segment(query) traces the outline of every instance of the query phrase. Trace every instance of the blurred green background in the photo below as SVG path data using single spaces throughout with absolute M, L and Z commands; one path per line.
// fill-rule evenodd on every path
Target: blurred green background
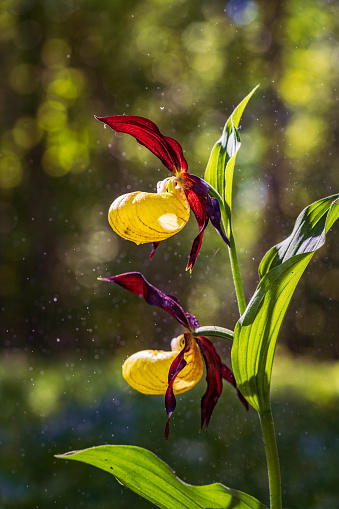
M 253 410 L 246 415 L 228 386 L 211 420 L 209 431 L 199 435 L 199 402 L 205 382 L 179 398 L 168 444 L 163 441 L 165 418 L 163 398 L 140 396 L 125 385 L 119 370 L 124 358 L 140 348 L 168 349 L 171 338 L 182 331 L 172 319 L 115 286 L 98 282 L 96 278 L 136 269 L 164 291 L 176 295 L 202 325 L 218 324 L 232 329 L 239 317 L 226 252 L 220 237 L 209 226 L 192 276 L 184 271 L 197 226 L 193 218 L 178 236 L 162 243 L 150 263 L 150 244 L 138 247 L 117 237 L 107 223 L 107 209 L 118 195 L 135 190 L 155 191 L 156 182 L 170 175 L 156 158 L 127 135 L 116 135 L 93 118 L 124 113 L 145 116 L 156 122 L 163 133 L 177 139 L 183 147 L 191 172 L 202 177 L 210 151 L 231 111 L 254 86 L 261 84 L 244 113 L 240 132 L 242 143 L 235 170 L 234 227 L 247 299 L 258 283 L 257 266 L 267 249 L 288 235 L 298 214 L 307 204 L 339 191 L 338 153 L 339 1 L 285 0 L 274 2 L 259 0 L 4 0 L 0 6 L 0 126 L 1 256 L 0 265 L 1 323 L 0 508 L 105 508 L 151 507 L 108 476 L 87 466 L 56 461 L 53 454 L 105 443 L 122 443 L 146 446 L 168 462 L 185 481 L 198 484 L 217 481 L 248 492 L 268 503 L 265 464 L 258 420 Z M 338 507 L 339 438 L 338 433 L 339 370 L 336 363 L 339 353 L 339 238 L 336 225 L 298 285 L 281 331 L 273 382 L 273 401 L 283 477 L 284 506 L 300 508 L 329 509 Z M 229 358 L 229 345 L 214 342 L 225 359 Z

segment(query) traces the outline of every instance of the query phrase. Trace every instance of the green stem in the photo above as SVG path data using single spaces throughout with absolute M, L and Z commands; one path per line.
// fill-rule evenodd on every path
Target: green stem
M 229 253 L 231 264 L 232 273 L 237 297 L 238 305 L 240 316 L 245 312 L 246 308 L 246 303 L 241 277 L 238 260 L 235 243 L 233 235 L 231 228 L 229 238 L 230 242 Z
M 203 326 L 195 330 L 192 334 L 195 337 L 201 335 L 203 335 L 215 337 L 221 337 L 228 340 L 233 341 L 234 335 L 233 331 L 230 330 L 222 327 L 214 326 Z
M 225 232 L 226 232 L 230 242 L 229 251 L 229 255 L 230 259 L 233 278 L 237 297 L 238 305 L 240 316 L 243 314 L 246 308 L 246 303 L 241 277 L 238 260 L 235 242 L 231 226 L 230 219 L 228 219 L 225 209 L 221 207 L 221 213 L 223 225 Z
M 279 460 L 274 425 L 271 409 L 270 404 L 265 411 L 259 414 L 264 442 L 269 480 L 270 500 L 270 509 L 282 509 L 281 488 L 281 482 Z

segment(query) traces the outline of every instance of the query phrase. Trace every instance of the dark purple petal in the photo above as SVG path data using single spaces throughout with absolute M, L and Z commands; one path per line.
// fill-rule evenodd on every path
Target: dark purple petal
M 222 362 L 211 341 L 204 337 L 200 336 L 195 338 L 205 362 L 207 374 L 206 372 L 207 389 L 201 400 L 201 429 L 205 426 L 206 431 L 213 411 L 213 410 L 222 392 L 223 387 L 222 380 Z
M 106 124 L 115 131 L 129 134 L 135 138 L 139 143 L 147 148 L 158 157 L 167 169 L 174 173 L 177 171 L 187 172 L 187 163 L 183 155 L 181 146 L 177 141 L 169 137 L 163 135 L 158 128 L 156 124 L 145 118 L 137 116 L 120 115 L 111 117 L 95 117 L 100 121 Z
M 209 186 L 206 181 L 205 181 L 201 178 L 195 175 L 193 175 L 189 173 L 185 173 L 182 177 L 186 189 L 190 189 L 196 193 L 196 194 L 207 197 L 209 190 Z
M 208 185 L 198 177 L 188 174 L 186 174 L 183 178 L 185 186 L 187 199 L 198 223 L 199 231 L 198 236 L 194 239 L 189 258 L 186 270 L 192 271 L 202 243 L 204 231 L 208 223 L 208 218 L 206 210 L 206 199 L 208 195 Z
M 229 240 L 225 234 L 224 233 L 221 227 L 221 215 L 219 203 L 217 199 L 213 197 L 208 196 L 207 201 L 206 210 L 208 218 L 210 219 L 212 224 L 215 228 L 220 234 L 222 238 L 229 247 L 231 245 L 230 244 Z
M 229 240 L 221 228 L 221 214 L 218 200 L 208 195 L 209 186 L 204 180 L 196 176 L 187 173 L 182 176 L 184 182 L 185 190 L 188 201 L 197 221 L 199 229 L 199 234 L 194 240 L 186 269 L 192 271 L 202 243 L 205 227 L 206 229 L 209 219 L 219 233 L 224 241 L 230 246 Z
M 179 301 L 174 297 L 166 294 L 162 292 L 148 282 L 140 272 L 130 272 L 106 278 L 98 278 L 103 281 L 113 282 L 121 286 L 130 292 L 134 294 L 143 296 L 146 302 L 151 305 L 160 307 L 166 311 L 171 315 L 188 330 L 193 330 L 199 327 L 197 319 L 192 315 L 186 312 L 182 307 Z
M 235 379 L 234 375 L 230 369 L 224 364 L 222 364 L 222 375 L 223 379 L 224 379 L 230 383 L 236 388 L 238 397 L 248 412 L 249 408 L 249 405 L 247 401 L 241 393 L 238 388 Z
M 172 414 L 176 406 L 176 401 L 173 390 L 173 385 L 175 380 L 177 376 L 187 364 L 184 358 L 184 353 L 188 350 L 189 346 L 189 342 L 191 337 L 189 333 L 184 333 L 185 340 L 185 344 L 183 348 L 171 364 L 168 376 L 168 386 L 165 397 L 165 406 L 168 418 L 166 425 L 165 432 L 165 440 L 167 441 L 169 433 L 169 422 Z

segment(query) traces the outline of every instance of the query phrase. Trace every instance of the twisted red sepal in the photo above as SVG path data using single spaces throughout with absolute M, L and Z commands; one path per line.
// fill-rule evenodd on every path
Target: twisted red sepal
M 189 333 L 184 333 L 185 340 L 185 344 L 183 348 L 179 353 L 172 363 L 168 375 L 168 387 L 165 396 L 165 406 L 168 418 L 165 429 L 165 440 L 167 441 L 169 433 L 169 424 L 171 416 L 176 406 L 176 401 L 173 390 L 173 385 L 175 380 L 177 376 L 187 364 L 184 358 L 184 354 L 189 348 L 189 341 L 192 339 Z
M 158 128 L 155 123 L 145 118 L 137 116 L 121 115 L 110 117 L 95 117 L 100 121 L 106 124 L 115 131 L 129 134 L 135 138 L 139 143 L 149 149 L 152 153 L 158 157 L 167 169 L 174 173 L 177 171 L 187 172 L 187 163 L 183 155 L 181 146 L 177 141 L 169 137 L 163 135 Z
M 204 359 L 206 367 L 206 373 L 207 389 L 201 400 L 201 429 L 205 426 L 206 431 L 213 411 L 213 410 L 222 392 L 223 387 L 222 380 L 222 362 L 211 341 L 205 337 L 199 336 L 196 339 L 202 355 Z
M 207 227 L 209 219 L 228 246 L 230 246 L 229 240 L 221 228 L 221 214 L 218 200 L 209 196 L 208 192 L 209 188 L 208 184 L 203 180 L 193 175 L 186 173 L 183 178 L 187 190 L 186 194 L 188 201 L 197 221 L 199 229 L 199 235 L 194 239 L 186 270 L 192 271 L 202 243 L 205 228 Z
M 201 430 L 204 426 L 206 431 L 207 430 L 212 413 L 221 394 L 223 389 L 223 384 L 222 379 L 224 379 L 230 383 L 236 388 L 236 383 L 233 374 L 229 368 L 223 364 L 211 341 L 205 337 L 199 336 L 196 340 L 206 365 L 206 372 L 207 389 L 201 400 Z M 239 397 L 247 410 L 249 405 L 237 389 Z
M 99 279 L 103 281 L 113 282 L 121 286 L 130 292 L 134 294 L 143 296 L 146 302 L 151 305 L 160 307 L 166 311 L 185 327 L 189 330 L 194 330 L 199 327 L 199 323 L 195 317 L 183 309 L 179 301 L 174 297 L 166 294 L 162 292 L 148 282 L 140 272 L 130 272 L 115 276 Z
M 222 375 L 223 379 L 224 379 L 230 383 L 236 388 L 238 397 L 239 399 L 242 403 L 247 411 L 249 411 L 249 405 L 247 401 L 241 393 L 238 388 L 235 379 L 233 372 L 224 364 L 222 362 Z

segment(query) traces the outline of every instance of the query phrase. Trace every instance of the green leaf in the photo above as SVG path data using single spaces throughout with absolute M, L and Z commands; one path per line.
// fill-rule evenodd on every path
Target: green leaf
M 249 100 L 259 85 L 247 95 L 235 109 L 225 124 L 221 138 L 217 141 L 212 150 L 210 156 L 206 169 L 204 178 L 217 192 L 220 196 L 222 200 L 221 206 L 225 208 L 229 220 L 230 219 L 233 175 L 235 160 L 236 156 L 241 144 L 239 134 L 237 130 L 242 114 Z
M 214 187 L 221 197 L 224 202 L 225 200 L 225 195 L 226 179 L 225 170 L 230 160 L 234 159 L 241 145 L 240 138 L 237 130 L 233 124 L 230 118 L 225 124 L 221 138 L 216 143 L 212 149 L 205 173 L 204 180 Z
M 234 333 L 234 340 L 232 350 L 232 364 L 235 377 L 240 390 L 250 404 L 260 413 L 264 412 L 269 406 L 269 396 L 272 367 L 278 333 L 292 295 L 301 276 L 311 259 L 315 251 L 324 244 L 326 234 L 339 216 L 339 195 L 334 195 L 315 202 L 308 207 L 299 215 L 291 235 L 281 243 L 273 247 L 264 257 L 259 268 L 261 280 L 251 300 L 236 326 Z
M 214 484 L 203 486 L 195 486 L 189 485 L 180 480 L 172 471 L 169 466 L 148 450 L 134 446 L 106 445 L 68 453 L 57 456 L 59 458 L 84 462 L 99 468 L 115 476 L 118 481 L 162 509 L 215 509 L 219 508 L 228 509 L 266 509 L 268 508 L 249 495 L 236 490 L 230 489 L 220 484 Z M 115 506 L 114 501 L 111 508 Z

